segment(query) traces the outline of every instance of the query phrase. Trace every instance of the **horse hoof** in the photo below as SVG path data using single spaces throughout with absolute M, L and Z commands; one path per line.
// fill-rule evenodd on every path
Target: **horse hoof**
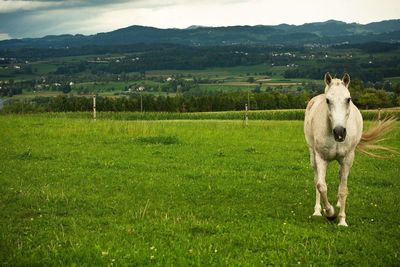
M 328 207 L 330 208 L 324 210 L 325 215 L 328 219 L 329 220 L 335 220 L 337 216 L 335 212 L 335 210 L 333 206 Z
M 323 216 L 322 215 L 320 211 L 319 212 L 315 211 L 317 212 L 314 212 L 312 216 L 319 217 Z
M 348 227 L 348 224 L 345 222 L 340 222 L 339 221 L 338 226 L 347 227 Z
M 333 216 L 327 216 L 326 218 L 331 221 L 337 220 L 336 219 L 337 216 L 335 215 L 331 215 Z
M 338 215 L 334 214 L 330 216 L 326 216 L 327 219 L 331 221 L 335 220 L 337 217 L 337 216 Z

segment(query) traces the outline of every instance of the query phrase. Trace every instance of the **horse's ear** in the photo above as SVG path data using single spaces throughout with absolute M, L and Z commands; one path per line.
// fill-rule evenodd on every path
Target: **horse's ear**
M 345 73 L 342 79 L 343 82 L 346 87 L 348 87 L 348 86 L 350 82 L 350 78 L 349 74 Z
M 328 71 L 325 75 L 324 80 L 326 85 L 329 85 L 331 83 L 332 79 L 331 75 L 330 75 Z

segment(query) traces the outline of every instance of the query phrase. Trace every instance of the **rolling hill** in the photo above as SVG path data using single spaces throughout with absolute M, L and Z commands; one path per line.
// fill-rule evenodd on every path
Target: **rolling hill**
M 197 46 L 218 45 L 233 45 L 237 44 L 246 45 L 250 44 L 289 45 L 321 44 L 326 45 L 345 43 L 353 44 L 371 42 L 400 42 L 400 19 L 365 24 L 349 23 L 333 20 L 315 23 L 309 23 L 298 26 L 285 24 L 274 26 L 266 26 L 262 25 L 250 26 L 208 27 L 195 26 L 184 29 L 162 29 L 135 25 L 110 32 L 91 35 L 54 35 L 41 38 L 32 38 L 5 40 L 0 42 L 0 49 L 31 47 L 36 48 L 57 48 L 91 46 L 128 45 L 142 43 L 146 44 L 155 43 L 168 43 Z

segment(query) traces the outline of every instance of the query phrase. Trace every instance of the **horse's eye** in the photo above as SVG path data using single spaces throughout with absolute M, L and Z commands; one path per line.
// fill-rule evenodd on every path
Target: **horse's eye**
M 329 106 L 330 102 L 329 99 L 326 99 L 326 102 Z
M 347 103 L 350 103 L 351 99 L 352 98 L 347 98 Z

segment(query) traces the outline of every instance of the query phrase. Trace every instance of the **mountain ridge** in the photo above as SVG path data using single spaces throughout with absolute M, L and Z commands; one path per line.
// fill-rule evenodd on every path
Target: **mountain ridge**
M 394 19 L 368 23 L 369 24 L 348 23 L 335 20 L 328 20 L 324 22 L 316 22 L 299 25 L 281 24 L 273 26 L 269 25 L 258 25 L 252 26 L 244 25 L 209 27 L 194 25 L 184 29 L 169 28 L 163 29 L 148 26 L 134 25 L 108 32 L 104 32 L 91 35 L 73 34 L 49 35 L 39 38 L 12 39 L 0 41 L 0 49 L 28 48 L 65 48 L 98 45 L 102 46 L 117 45 L 127 45 L 141 43 L 168 43 L 197 46 L 222 45 L 233 45 L 237 44 L 248 45 L 266 44 L 273 45 L 299 45 L 312 44 L 331 45 L 337 43 L 389 42 L 400 42 L 400 19 Z

